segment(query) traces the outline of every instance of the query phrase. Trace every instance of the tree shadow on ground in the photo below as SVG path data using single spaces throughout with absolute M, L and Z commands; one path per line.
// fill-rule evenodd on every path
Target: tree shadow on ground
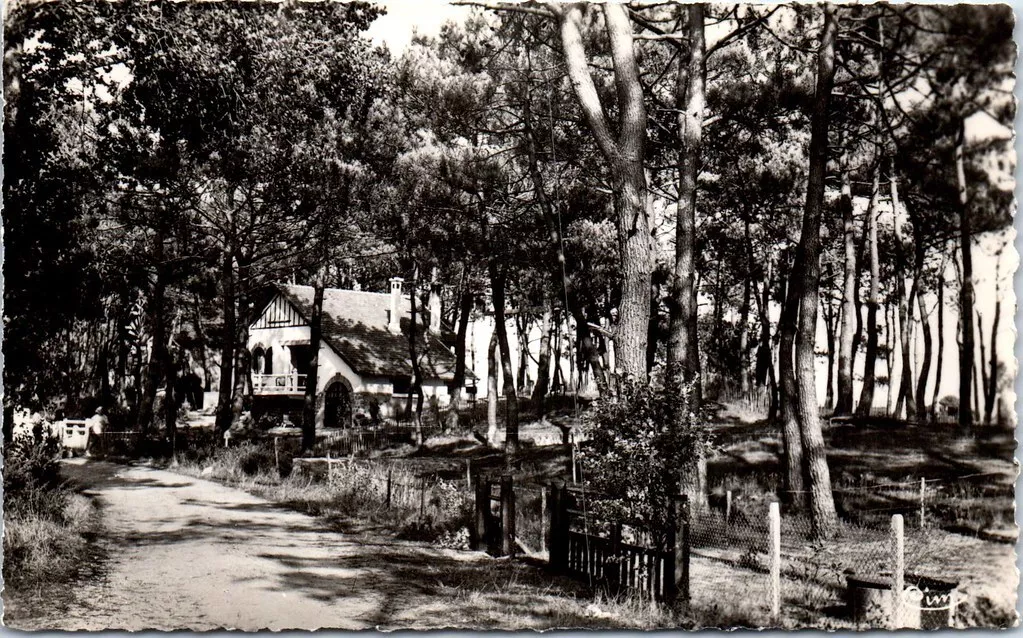
M 279 552 L 260 554 L 261 558 L 275 561 L 286 568 L 274 589 L 340 605 L 351 599 L 372 599 L 376 604 L 359 619 L 379 628 L 409 628 L 426 629 L 451 628 L 494 629 L 576 627 L 626 628 L 627 622 L 605 618 L 599 619 L 585 613 L 585 602 L 593 594 L 583 583 L 554 575 L 539 567 L 507 559 L 496 559 L 480 553 L 451 551 L 442 552 L 408 543 L 361 536 L 354 541 L 363 552 L 344 552 L 326 561 Z

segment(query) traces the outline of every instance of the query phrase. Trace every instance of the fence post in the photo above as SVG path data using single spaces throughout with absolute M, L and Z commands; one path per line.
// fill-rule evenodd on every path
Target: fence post
M 390 467 L 388 470 L 386 482 L 386 499 L 385 504 L 387 508 L 391 508 L 392 482 L 392 470 Z
M 481 476 L 477 474 L 475 485 L 475 499 L 473 524 L 470 529 L 470 548 L 475 551 L 480 550 L 484 545 L 486 541 L 486 524 L 487 520 L 486 516 L 490 505 L 489 499 L 490 495 L 489 483 Z
M 549 564 L 557 572 L 564 572 L 567 568 L 567 554 L 568 520 L 567 509 L 568 501 L 566 491 L 563 483 L 553 482 L 550 487 L 551 492 L 550 505 L 549 529 L 550 537 Z
M 577 448 L 576 444 L 574 440 L 574 432 L 571 447 L 571 468 L 572 484 L 578 484 L 578 480 L 577 457 Z
M 513 488 L 513 479 L 511 475 L 505 473 L 500 480 L 501 518 L 502 537 L 501 552 L 504 556 L 514 556 L 516 552 L 515 541 L 515 498 Z
M 472 489 L 471 468 L 471 459 L 466 459 L 466 485 L 467 489 Z
M 665 602 L 671 607 L 675 607 L 678 602 L 678 581 L 681 571 L 679 566 L 680 548 L 677 520 L 678 520 L 678 498 L 672 498 L 668 505 L 668 523 L 666 533 L 666 549 L 668 553 L 665 557 L 663 580 L 663 594 Z M 651 600 L 655 594 L 654 587 L 650 587 Z
M 608 584 L 610 593 L 615 596 L 619 593 L 622 580 L 623 565 L 621 559 L 623 554 L 621 549 L 622 539 L 622 524 L 615 522 L 611 524 L 610 535 L 610 545 L 609 550 L 604 553 L 603 575 Z
M 421 523 L 424 517 L 425 509 L 425 490 L 426 482 L 425 477 L 421 477 L 419 482 L 420 492 L 420 507 L 419 520 Z
M 548 491 L 546 488 L 541 488 L 541 517 L 540 550 L 541 554 L 547 550 L 547 542 L 546 533 L 549 527 L 548 516 L 549 518 L 547 497 Z
M 925 502 L 926 482 L 924 477 L 921 477 L 920 482 L 920 508 L 919 515 L 920 527 L 922 530 L 925 526 Z
M 780 584 L 780 569 L 781 565 L 780 550 L 781 546 L 780 537 L 780 507 L 778 502 L 771 502 L 769 512 L 769 523 L 771 542 L 771 561 L 770 566 L 771 588 L 771 599 L 772 619 L 776 624 L 780 623 L 780 609 L 781 605 Z
M 676 519 L 680 528 L 680 555 L 676 560 L 676 572 L 677 594 L 681 603 L 683 612 L 688 613 L 690 602 L 690 504 L 687 495 L 681 495 L 677 505 Z
M 667 553 L 665 560 L 663 579 L 663 596 L 666 603 L 673 607 L 679 606 L 684 608 L 687 603 L 685 599 L 685 593 L 688 588 L 688 559 L 685 541 L 687 534 L 685 519 L 683 513 L 686 509 L 686 495 L 680 495 L 671 499 L 668 505 L 668 520 L 666 544 Z M 657 593 L 651 588 L 651 597 Z
M 905 567 L 904 546 L 904 522 L 902 514 L 894 514 L 891 520 L 891 554 L 892 563 L 891 567 L 892 577 L 892 614 L 890 628 L 897 629 L 902 625 L 902 610 L 904 594 L 904 571 Z
M 731 518 L 732 506 L 732 491 L 728 490 L 726 493 L 726 513 L 725 520 L 726 524 L 730 523 Z

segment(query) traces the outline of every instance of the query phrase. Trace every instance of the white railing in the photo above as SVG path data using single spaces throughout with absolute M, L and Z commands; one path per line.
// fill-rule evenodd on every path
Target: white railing
M 305 392 L 307 375 L 294 373 L 288 374 L 256 374 L 252 375 L 253 390 L 254 394 L 266 395 L 267 394 L 293 394 Z

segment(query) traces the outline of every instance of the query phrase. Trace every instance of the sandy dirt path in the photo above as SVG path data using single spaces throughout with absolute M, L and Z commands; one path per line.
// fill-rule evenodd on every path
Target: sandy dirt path
M 98 462 L 70 461 L 65 469 L 68 476 L 89 487 L 85 493 L 95 497 L 101 507 L 104 531 L 98 543 L 107 557 L 101 569 L 64 601 L 68 608 L 20 622 L 18 627 L 69 630 L 125 629 L 270 629 L 363 628 L 458 625 L 466 621 L 442 583 L 457 578 L 459 569 L 480 568 L 478 561 L 494 560 L 480 554 L 435 548 L 364 534 L 345 534 L 325 529 L 322 521 L 280 507 L 238 489 L 144 466 L 127 466 Z

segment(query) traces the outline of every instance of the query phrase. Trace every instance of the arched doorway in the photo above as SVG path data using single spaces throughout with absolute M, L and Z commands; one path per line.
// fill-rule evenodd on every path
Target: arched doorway
M 324 428 L 347 428 L 351 426 L 352 420 L 352 399 L 351 392 L 347 385 L 339 381 L 335 381 L 326 389 L 324 404 Z

